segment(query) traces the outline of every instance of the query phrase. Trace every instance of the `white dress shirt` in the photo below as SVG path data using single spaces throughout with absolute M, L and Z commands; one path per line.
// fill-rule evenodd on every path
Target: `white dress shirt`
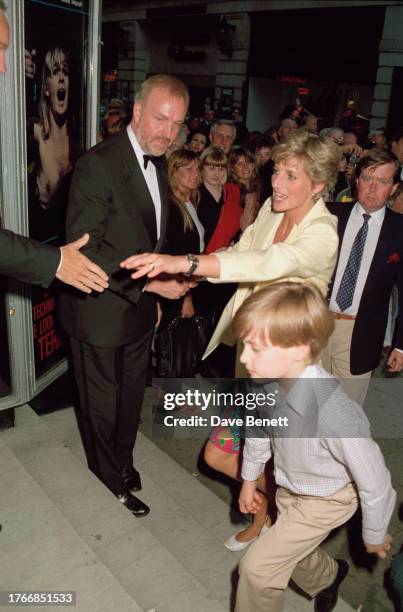
M 204 240 L 205 232 L 204 228 L 200 221 L 195 207 L 192 202 L 188 201 L 186 204 L 187 209 L 190 215 L 197 230 L 199 235 L 200 253 L 204 253 L 205 244 Z
M 246 438 L 243 455 L 242 480 L 256 481 L 272 454 L 274 458 L 274 470 L 276 483 L 297 495 L 324 497 L 332 495 L 351 482 L 355 483 L 360 498 L 363 521 L 363 538 L 365 543 L 377 545 L 384 542 L 396 499 L 396 493 L 392 487 L 390 475 L 379 447 L 371 437 L 368 419 L 360 406 L 346 395 L 334 377 L 318 365 L 309 365 L 286 397 L 286 406 L 291 427 L 297 431 L 303 432 L 307 422 L 315 421 L 316 437 L 286 437 L 286 431 L 281 438 L 274 432 L 260 438 Z M 327 383 L 323 381 L 313 388 L 320 399 L 316 404 L 307 402 L 305 398 L 311 397 L 304 379 L 332 379 Z M 283 411 L 285 405 L 274 408 L 273 417 L 278 410 Z M 332 391 L 326 393 L 326 385 Z M 323 384 L 325 393 L 320 392 Z
M 385 214 L 385 206 L 371 214 L 371 217 L 368 222 L 368 232 L 365 244 L 352 303 L 343 313 L 349 315 L 356 316 L 359 308 L 361 298 L 378 241 Z M 336 302 L 336 298 L 338 291 L 349 257 L 356 236 L 363 224 L 364 220 L 363 216 L 366 212 L 358 201 L 352 210 L 349 218 L 346 227 L 341 247 L 339 260 L 336 273 L 335 280 L 329 304 L 330 308 L 333 312 L 341 312 L 339 307 Z
M 141 147 L 130 124 L 127 127 L 127 132 L 135 154 L 144 177 L 154 205 L 156 218 L 157 236 L 158 240 L 160 236 L 161 218 L 161 201 L 158 184 L 157 174 L 155 164 L 149 161 L 146 168 L 144 168 L 144 157 L 145 153 Z

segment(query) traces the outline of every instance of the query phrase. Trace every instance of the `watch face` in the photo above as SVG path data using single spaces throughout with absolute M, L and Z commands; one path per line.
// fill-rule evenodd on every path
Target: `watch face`
M 186 273 L 186 276 L 190 276 L 193 274 L 197 267 L 199 263 L 199 261 L 198 257 L 192 254 L 188 254 L 187 257 L 188 260 L 190 265 L 189 269 Z

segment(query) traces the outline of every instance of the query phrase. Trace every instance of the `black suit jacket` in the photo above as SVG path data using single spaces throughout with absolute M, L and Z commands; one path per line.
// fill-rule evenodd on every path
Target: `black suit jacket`
M 379 363 L 388 317 L 388 310 L 389 300 L 394 283 L 398 284 L 399 298 L 399 311 L 398 326 L 395 346 L 403 350 L 403 216 L 396 213 L 387 208 L 376 248 L 363 291 L 353 331 L 350 355 L 350 371 L 355 375 L 364 373 L 376 368 Z M 343 238 L 348 220 L 354 205 L 345 203 L 328 204 L 329 211 L 338 217 L 339 250 L 336 268 L 330 286 L 328 295 L 330 299 L 339 258 Z
M 160 250 L 164 241 L 168 212 L 166 180 L 162 171 L 157 170 L 162 209 L 160 238 L 157 242 L 155 209 L 143 175 L 125 129 L 119 134 L 100 143 L 83 155 L 76 166 L 71 186 L 66 225 L 66 234 L 69 241 L 80 236 L 85 232 L 90 233 L 90 241 L 82 251 L 100 266 L 110 275 L 109 289 L 102 294 L 82 295 L 75 291 L 64 291 L 60 301 L 60 315 L 62 326 L 69 335 L 86 343 L 102 347 L 122 346 L 136 340 L 154 325 L 156 313 L 155 299 L 143 291 L 145 280 L 133 281 L 130 277 L 130 272 L 119 268 L 119 262 L 133 254 Z
M 60 250 L 55 247 L 40 244 L 34 240 L 15 234 L 11 231 L 0 229 L 0 274 L 12 277 L 25 282 L 39 285 L 45 288 L 48 287 L 53 280 L 60 261 Z

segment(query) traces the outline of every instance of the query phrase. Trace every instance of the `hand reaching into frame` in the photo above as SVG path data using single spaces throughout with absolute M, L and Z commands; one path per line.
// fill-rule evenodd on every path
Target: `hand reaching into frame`
M 96 264 L 79 251 L 89 241 L 89 235 L 87 232 L 79 239 L 60 248 L 63 255 L 60 270 L 56 273 L 56 277 L 64 283 L 72 286 L 88 294 L 93 290 L 102 293 L 108 286 L 108 277 L 101 267 Z

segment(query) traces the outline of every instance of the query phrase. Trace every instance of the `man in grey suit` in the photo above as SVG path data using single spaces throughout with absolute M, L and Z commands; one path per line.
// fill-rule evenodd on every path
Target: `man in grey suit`
M 93 290 L 101 293 L 108 285 L 107 276 L 99 266 L 91 261 L 79 251 L 89 240 L 89 235 L 85 234 L 71 243 L 60 248 L 44 245 L 4 229 L 0 229 L 0 274 L 11 276 L 19 280 L 48 287 L 55 277 L 67 284 L 71 285 L 88 294 Z M 9 43 L 9 26 L 4 10 L 4 3 L 0 0 L 0 75 L 6 72 L 5 53 Z

